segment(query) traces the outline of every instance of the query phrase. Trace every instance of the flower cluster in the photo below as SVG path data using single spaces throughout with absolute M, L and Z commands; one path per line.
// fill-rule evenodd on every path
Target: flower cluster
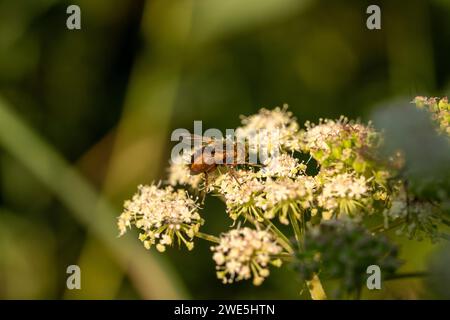
M 383 211 L 385 222 L 385 227 L 388 228 L 391 221 L 405 221 L 397 230 L 396 233 L 400 235 L 405 235 L 411 239 L 422 240 L 425 238 L 430 238 L 432 242 L 437 242 L 441 235 L 439 227 L 445 221 L 441 206 L 425 201 L 418 201 L 414 199 L 408 199 L 405 188 L 394 201 L 392 206 Z
M 217 277 L 225 283 L 230 283 L 241 280 L 253 278 L 254 285 L 260 285 L 269 274 L 269 265 L 281 266 L 281 261 L 277 256 L 282 252 L 282 248 L 277 244 L 272 234 L 267 231 L 261 230 L 255 230 L 245 227 L 231 230 L 220 237 L 220 241 L 218 245 L 210 248 L 214 252 L 213 257 L 216 264 L 217 273 Z
M 316 125 L 309 122 L 305 123 L 306 129 L 302 135 L 302 150 L 312 156 L 322 167 L 338 171 L 353 170 L 360 174 L 364 174 L 370 171 L 370 167 L 376 155 L 375 153 L 382 137 L 372 126 L 350 121 L 346 117 L 342 117 L 337 120 L 323 119 Z
M 412 156 L 406 159 L 405 167 L 411 170 L 403 172 L 402 183 L 394 186 L 397 191 L 390 207 L 385 208 L 383 212 L 385 219 L 385 226 L 389 227 L 394 221 L 402 221 L 395 232 L 405 235 L 412 239 L 420 240 L 428 238 L 435 242 L 442 238 L 449 238 L 444 232 L 443 225 L 450 225 L 449 160 L 449 150 L 450 144 L 445 144 L 450 141 L 450 105 L 447 98 L 426 97 L 418 96 L 413 101 L 418 108 L 428 113 L 436 126 L 436 130 L 439 136 L 431 137 L 431 141 L 441 141 L 436 146 L 436 152 L 445 155 L 438 162 L 430 161 L 431 165 L 426 164 Z M 435 155 L 431 154 L 429 159 L 435 159 Z M 410 168 L 419 168 L 414 171 Z M 432 167 L 431 171 L 426 167 Z M 418 174 L 423 170 L 424 174 Z
M 271 157 L 265 160 L 264 165 L 260 172 L 263 177 L 288 177 L 292 178 L 296 177 L 299 173 L 303 173 L 306 169 L 306 165 L 299 162 L 299 160 L 288 154 L 283 154 Z
M 246 117 L 242 117 L 242 126 L 236 129 L 236 135 L 239 140 L 244 140 L 248 142 L 250 151 L 262 155 L 270 156 L 278 154 L 281 150 L 295 150 L 299 149 L 298 138 L 299 130 L 299 126 L 291 112 L 287 111 L 287 105 L 282 108 L 277 107 L 273 110 L 261 109 L 258 114 Z
M 432 119 L 437 123 L 440 132 L 446 134 L 450 136 L 450 104 L 447 97 L 442 98 L 440 99 L 435 97 L 429 98 L 421 96 L 417 96 L 413 101 L 417 107 L 422 108 L 426 108 L 431 114 Z
M 256 210 L 254 201 L 255 197 L 263 191 L 264 187 L 263 181 L 259 180 L 254 172 L 250 170 L 240 170 L 235 172 L 230 171 L 220 176 L 215 180 L 214 185 L 218 193 L 225 201 L 227 211 L 230 217 L 235 220 L 242 216 L 246 217 L 252 215 L 259 221 L 259 215 Z
M 188 166 L 191 161 L 191 153 L 187 152 L 177 156 L 175 159 L 171 160 L 170 165 L 168 171 L 169 174 L 168 179 L 168 183 L 173 186 L 181 185 L 185 186 L 189 186 L 194 189 L 198 189 L 200 184 L 203 180 L 201 175 L 191 175 L 190 171 Z
M 296 219 L 302 220 L 302 215 L 305 210 L 313 209 L 314 198 L 314 194 L 316 187 L 316 183 L 314 177 L 304 176 L 299 176 L 295 179 L 286 178 L 272 179 L 268 179 L 265 181 L 263 191 L 255 201 L 257 207 L 264 212 L 263 216 L 267 219 L 271 219 L 277 216 L 282 224 L 289 224 L 288 215 L 289 211 L 293 213 Z
M 220 176 L 216 179 L 214 184 L 219 195 L 224 199 L 229 216 L 235 221 L 242 216 L 246 218 L 253 217 L 256 221 L 261 222 L 265 219 L 274 219 L 277 215 L 281 223 L 286 224 L 290 224 L 287 215 L 289 210 L 292 210 L 299 220 L 302 211 L 308 209 L 313 209 L 314 198 L 314 194 L 316 187 L 316 182 L 314 178 L 306 175 L 299 175 L 293 178 L 285 177 L 267 177 L 259 172 L 240 170 L 232 174 L 228 172 Z
M 318 197 L 318 205 L 324 209 L 323 216 L 326 219 L 330 219 L 332 215 L 337 216 L 340 214 L 352 215 L 356 213 L 358 209 L 362 211 L 370 200 L 367 196 L 369 189 L 367 181 L 364 176 L 357 176 L 354 174 L 344 173 L 333 176 L 326 177 L 325 181 Z
M 198 207 L 195 201 L 187 195 L 184 190 L 175 190 L 170 186 L 162 188 L 155 184 L 148 186 L 140 185 L 137 192 L 132 199 L 125 202 L 123 212 L 118 219 L 118 227 L 122 236 L 130 226 L 134 225 L 141 230 L 139 238 L 148 250 L 152 245 L 156 245 L 157 250 L 163 252 L 167 246 L 172 245 L 176 237 L 178 244 L 184 243 L 190 251 L 193 247 L 192 238 L 195 236 L 203 222 L 198 212 Z
M 294 265 L 299 274 L 302 279 L 312 279 L 313 275 L 320 273 L 321 276 L 328 278 L 341 280 L 340 291 L 336 292 L 337 297 L 345 293 L 350 294 L 360 289 L 365 284 L 367 275 L 366 270 L 368 266 L 377 265 L 383 270 L 382 275 L 385 277 L 393 274 L 402 263 L 398 258 L 398 251 L 397 247 L 389 242 L 386 237 L 380 235 L 374 236 L 364 228 L 357 225 L 349 221 L 341 220 L 327 221 L 309 230 L 306 235 L 304 241 L 303 250 L 297 251 L 296 258 Z
M 393 189 L 388 187 L 391 179 L 396 175 L 396 169 L 393 163 L 397 161 L 397 155 L 384 161 L 380 161 L 380 146 L 383 141 L 383 137 L 371 124 L 365 125 L 361 123 L 350 121 L 344 116 L 336 120 L 322 119 L 316 126 L 308 121 L 305 125 L 306 129 L 302 135 L 302 151 L 308 153 L 317 161 L 320 168 L 316 178 L 320 187 L 317 197 L 318 207 L 322 211 L 322 215 L 326 220 L 333 216 L 337 217 L 342 213 L 352 217 L 358 217 L 362 214 L 371 214 L 375 212 L 381 207 L 390 207 L 393 196 Z
M 318 275 L 341 279 L 342 293 L 351 293 L 360 288 L 367 266 L 375 264 L 383 268 L 383 275 L 393 274 L 400 263 L 397 257 L 397 248 L 377 233 L 381 230 L 395 227 L 398 232 L 419 239 L 426 236 L 434 240 L 442 236 L 441 224 L 450 225 L 450 221 L 444 217 L 445 197 L 433 197 L 433 201 L 423 202 L 420 197 L 411 197 L 408 193 L 407 182 L 402 173 L 404 161 L 401 150 L 394 155 L 387 156 L 381 150 L 384 136 L 370 124 L 365 124 L 342 117 L 336 120 L 322 119 L 318 124 L 306 123 L 302 129 L 286 106 L 272 110 L 262 109 L 255 115 L 242 118 L 242 126 L 236 129 L 236 137 L 247 153 L 263 154 L 258 163 L 214 164 L 206 174 L 190 175 L 192 152 L 187 152 L 172 160 L 166 187 L 159 185 L 139 186 L 137 195 L 125 203 L 118 225 L 121 235 L 134 224 L 141 231 L 140 238 L 147 249 L 154 245 L 160 252 L 175 242 L 184 243 L 188 249 L 192 249 L 194 236 L 214 242 L 212 249 L 218 277 L 224 283 L 253 279 L 254 285 L 260 285 L 269 274 L 269 265 L 280 266 L 283 259 L 292 261 L 303 279 L 307 281 L 312 297 L 325 297 Z M 187 188 L 217 196 L 224 202 L 227 216 L 239 227 L 216 237 L 198 231 L 204 220 L 199 215 L 200 206 L 183 188 Z M 430 99 L 419 97 L 414 102 L 430 111 L 440 127 L 440 132 L 449 132 L 449 105 L 446 99 Z M 384 219 L 384 223 L 370 231 L 367 225 Z M 227 155 L 213 150 L 222 159 Z M 200 190 L 200 184 L 208 188 Z M 291 230 L 291 234 L 285 234 L 285 230 Z

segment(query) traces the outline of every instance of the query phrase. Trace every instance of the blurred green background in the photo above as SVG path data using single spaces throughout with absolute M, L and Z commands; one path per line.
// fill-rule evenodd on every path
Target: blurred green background
M 203 120 L 203 128 L 233 128 L 239 125 L 239 115 L 255 113 L 261 106 L 270 108 L 287 103 L 300 122 L 343 115 L 368 121 L 374 108 L 399 97 L 411 99 L 416 95 L 447 96 L 450 91 L 450 0 L 377 1 L 275 0 L 106 0 L 87 1 L 29 0 L 0 0 L 0 298 L 108 299 L 207 298 L 255 298 L 294 299 L 306 297 L 289 268 L 275 270 L 262 287 L 255 287 L 246 282 L 225 286 L 216 279 L 208 243 L 199 240 L 193 253 L 174 248 L 163 254 L 146 251 L 132 232 L 117 240 L 116 218 L 121 212 L 123 200 L 131 197 L 138 184 L 166 178 L 171 147 L 170 134 L 175 127 L 192 129 L 194 120 Z M 447 294 L 419 280 L 399 280 L 386 283 L 385 289 L 377 293 L 363 292 L 363 298 L 400 298 L 405 299 L 441 297 Z M 395 239 L 403 243 L 402 256 L 406 261 L 403 271 L 425 270 L 437 247 L 429 243 Z M 218 234 L 230 225 L 221 202 L 212 198 L 204 211 L 205 232 Z M 366 27 L 366 7 L 378 3 L 382 9 L 382 30 L 369 31 Z M 81 290 L 66 290 L 66 267 L 77 263 L 82 271 Z M 66 28 L 66 7 L 71 4 L 80 5 L 82 29 L 71 31 Z M 450 287 L 448 274 L 443 281 Z

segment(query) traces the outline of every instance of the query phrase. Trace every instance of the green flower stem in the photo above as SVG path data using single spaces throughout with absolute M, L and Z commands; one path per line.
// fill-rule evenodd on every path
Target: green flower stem
M 302 233 L 296 217 L 294 212 L 291 209 L 289 212 L 289 216 L 290 222 L 293 228 L 296 240 L 299 247 L 300 249 L 302 246 Z
M 307 281 L 307 286 L 309 290 L 312 300 L 326 300 L 327 297 L 319 277 L 315 274 L 312 280 Z M 258 215 L 264 219 L 264 223 L 270 227 L 279 237 L 280 244 L 287 250 L 289 254 L 293 254 L 293 250 L 287 237 L 269 220 L 260 215 Z M 293 218 L 297 223 L 296 218 L 293 212 L 289 212 L 293 214 Z M 298 235 L 301 240 L 301 233 L 299 228 L 299 233 Z M 254 213 L 257 213 L 256 209 Z M 295 231 L 295 226 L 294 229 Z
M 293 248 L 291 247 L 289 239 L 268 219 L 264 218 L 258 211 L 254 209 L 253 211 L 255 215 L 263 220 L 263 224 L 267 225 L 278 237 L 278 241 L 285 249 L 291 256 L 294 252 Z M 326 300 L 327 297 L 319 277 L 315 274 L 312 280 L 307 281 L 307 286 L 309 290 L 312 300 Z M 252 223 L 256 225 L 257 224 L 253 218 L 248 213 L 244 216 Z M 299 231 L 299 239 L 301 239 L 301 234 Z M 294 220 L 296 218 L 294 214 Z
M 324 290 L 321 282 L 320 279 L 316 273 L 311 281 L 307 281 L 307 285 L 312 299 L 315 300 L 326 300 L 327 298 L 326 294 Z
M 266 223 L 270 228 L 279 238 L 280 243 L 285 249 L 288 253 L 292 254 L 294 251 L 292 248 L 288 239 L 270 220 L 265 219 L 264 223 Z
M 276 259 L 281 259 L 283 261 L 289 262 L 293 261 L 294 257 L 290 254 L 286 253 L 282 253 L 277 255 L 274 255 L 270 256 Z
M 267 226 L 274 232 L 277 237 L 277 240 L 280 244 L 289 254 L 293 254 L 294 251 L 291 246 L 290 243 L 289 239 L 276 227 L 270 220 L 266 218 L 261 214 L 254 208 L 252 208 L 255 216 L 261 218 L 263 224 Z M 257 223 L 250 214 L 245 214 L 245 219 L 249 220 L 254 226 L 258 225 L 258 221 Z
M 214 243 L 220 243 L 220 239 L 218 237 L 211 235 L 200 232 L 198 232 L 194 235 L 197 237 Z
M 396 221 L 392 222 L 386 229 L 384 224 L 378 226 L 370 230 L 371 233 L 374 234 L 376 233 L 388 231 L 396 228 L 400 226 L 404 223 L 405 223 L 405 219 L 401 218 L 403 219 L 394 220 Z
M 284 248 L 288 253 L 293 254 L 294 251 L 291 246 L 290 243 L 289 239 L 274 225 L 269 219 L 263 218 L 264 219 L 263 223 L 269 227 L 269 228 L 279 237 L 277 238 L 279 242 Z
M 312 280 L 306 282 L 312 299 L 315 300 L 323 300 L 328 299 L 322 285 L 321 281 L 317 274 L 314 274 Z M 291 205 L 291 209 L 289 212 L 289 218 L 294 231 L 297 242 L 300 250 L 302 250 L 302 241 L 303 237 L 302 232 L 299 225 L 297 217 L 295 215 L 295 207 Z

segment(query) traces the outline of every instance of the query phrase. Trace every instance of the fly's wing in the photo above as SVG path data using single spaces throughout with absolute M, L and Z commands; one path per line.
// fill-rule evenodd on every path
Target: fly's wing
M 202 147 L 195 150 L 193 152 L 191 158 L 191 164 L 193 164 L 198 165 L 203 164 L 203 158 L 204 148 Z
M 188 134 L 190 133 L 181 135 L 182 140 L 181 141 L 182 143 L 191 144 L 199 144 L 203 146 L 211 143 L 215 141 L 213 138 L 206 136 L 202 136 L 194 134 Z
M 226 141 L 226 142 L 223 146 L 223 150 L 222 154 L 223 156 L 223 160 L 225 164 L 234 165 L 245 164 L 246 162 L 246 149 L 245 144 L 237 142 L 230 141 Z
M 205 158 L 208 157 L 208 158 L 213 157 L 215 153 L 215 149 L 214 144 L 208 144 L 208 145 L 201 147 L 198 148 L 192 152 L 192 163 L 201 163 L 205 162 Z
M 193 134 L 184 134 L 182 135 L 181 136 L 181 143 L 186 147 L 191 149 L 191 154 L 193 155 L 198 152 L 204 147 L 214 142 L 214 139 L 210 138 L 211 137 L 197 135 Z
M 248 154 L 247 146 L 243 143 L 239 143 L 239 142 L 235 144 L 235 152 L 234 157 L 237 165 L 238 164 L 242 164 L 246 163 L 248 157 L 247 156 L 247 152 Z

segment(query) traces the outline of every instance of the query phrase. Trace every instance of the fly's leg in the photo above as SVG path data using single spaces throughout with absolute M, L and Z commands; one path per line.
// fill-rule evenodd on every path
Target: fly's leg
M 239 186 L 242 186 L 241 182 L 238 179 L 236 171 L 234 167 L 235 166 L 230 166 L 229 169 L 230 175 L 235 179 Z

